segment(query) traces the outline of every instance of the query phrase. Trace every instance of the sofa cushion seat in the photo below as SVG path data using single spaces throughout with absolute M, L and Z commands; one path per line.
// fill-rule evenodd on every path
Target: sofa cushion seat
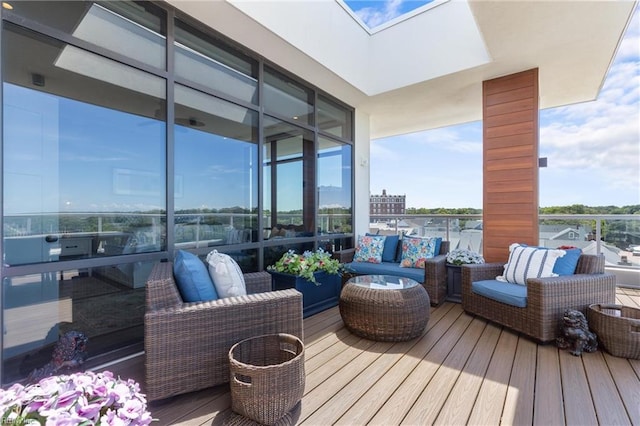
M 425 278 L 425 272 L 424 268 L 412 268 L 400 267 L 398 263 L 392 262 L 384 262 L 376 264 L 368 262 L 354 262 L 348 263 L 347 266 L 350 270 L 360 275 L 389 275 L 410 278 L 422 284 Z
M 472 292 L 497 301 L 514 306 L 523 308 L 527 306 L 527 287 L 522 285 L 504 282 L 496 280 L 485 280 L 481 281 L 472 282 L 471 286 Z

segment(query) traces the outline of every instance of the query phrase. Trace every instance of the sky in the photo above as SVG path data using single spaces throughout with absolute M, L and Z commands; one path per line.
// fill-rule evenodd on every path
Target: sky
M 591 206 L 620 206 L 640 204 L 640 12 L 637 6 L 635 12 L 597 99 L 594 101 L 540 111 L 539 156 L 548 158 L 548 167 L 540 169 L 539 195 L 541 207 L 581 204 Z M 370 189 L 372 194 L 381 194 L 384 188 L 389 195 L 406 195 L 406 207 L 427 208 L 482 208 L 482 122 L 475 122 L 457 126 L 374 140 L 371 145 L 371 174 Z M 380 0 L 376 1 L 345 1 L 359 17 L 372 28 L 426 3 L 425 1 Z M 429 180 L 409 178 L 406 171 L 414 167 L 422 174 L 425 163 L 430 173 Z

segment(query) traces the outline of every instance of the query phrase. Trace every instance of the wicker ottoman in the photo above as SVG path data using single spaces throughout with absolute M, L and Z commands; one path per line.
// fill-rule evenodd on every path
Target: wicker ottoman
M 270 334 L 247 339 L 239 342 L 232 347 L 229 352 L 230 370 L 230 388 L 233 411 L 259 423 L 269 425 L 274 424 L 296 406 L 303 396 L 305 383 L 304 356 L 304 346 L 301 340 L 293 335 L 285 334 Z
M 430 311 L 430 300 L 428 294 L 422 285 L 414 280 L 400 277 L 381 275 L 364 275 L 351 278 L 345 284 L 340 296 L 339 305 L 340 314 L 347 329 L 357 335 L 368 339 L 380 341 L 403 341 L 412 339 L 421 335 L 428 322 Z

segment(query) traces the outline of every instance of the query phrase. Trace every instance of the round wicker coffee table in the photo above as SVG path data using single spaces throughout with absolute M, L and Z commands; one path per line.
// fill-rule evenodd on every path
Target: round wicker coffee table
M 342 319 L 347 329 L 358 336 L 377 341 L 403 341 L 412 339 L 421 335 L 428 322 L 430 311 L 430 299 L 424 287 L 417 281 L 407 278 L 383 275 L 364 275 L 351 278 L 345 284 L 340 295 L 339 308 Z

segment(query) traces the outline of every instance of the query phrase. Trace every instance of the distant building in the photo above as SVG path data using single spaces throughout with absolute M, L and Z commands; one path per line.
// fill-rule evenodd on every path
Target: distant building
M 406 208 L 406 195 L 387 195 L 386 190 L 384 188 L 381 195 L 370 195 L 370 214 L 405 214 Z

